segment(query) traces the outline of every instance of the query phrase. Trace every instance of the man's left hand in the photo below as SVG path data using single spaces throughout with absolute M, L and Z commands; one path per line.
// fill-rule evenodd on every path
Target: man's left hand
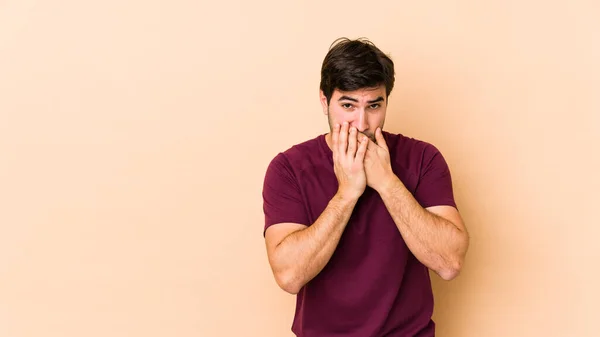
M 365 156 L 364 163 L 367 181 L 367 185 L 379 192 L 391 184 L 396 177 L 391 167 L 389 150 L 386 143 L 380 128 L 377 128 L 375 133 L 376 143 L 369 139 L 368 149 Z

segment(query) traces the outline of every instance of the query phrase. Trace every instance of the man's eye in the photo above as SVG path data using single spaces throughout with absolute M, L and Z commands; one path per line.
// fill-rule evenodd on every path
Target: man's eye
M 343 106 L 342 107 L 346 109 L 348 109 L 352 108 L 352 104 L 346 103 L 341 105 Z
M 376 109 L 380 107 L 380 104 L 373 104 L 369 107 L 371 107 L 371 109 Z

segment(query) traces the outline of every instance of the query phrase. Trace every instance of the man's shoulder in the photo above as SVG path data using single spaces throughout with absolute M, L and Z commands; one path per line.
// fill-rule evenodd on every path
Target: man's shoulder
M 388 148 L 396 154 L 405 157 L 420 157 L 424 154 L 429 154 L 431 155 L 439 151 L 435 145 L 430 142 L 417 138 L 408 136 L 401 133 L 384 132 L 385 138 Z
M 400 133 L 387 133 L 386 140 L 390 153 L 390 157 L 395 171 L 403 172 L 416 178 L 420 177 L 427 172 L 430 167 L 438 165 L 446 165 L 443 156 L 438 148 L 431 142 L 421 139 L 404 135 Z

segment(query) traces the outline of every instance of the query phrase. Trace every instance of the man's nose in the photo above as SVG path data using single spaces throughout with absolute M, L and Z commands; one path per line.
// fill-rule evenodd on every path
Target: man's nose
M 357 112 L 357 115 L 354 122 L 354 127 L 356 127 L 358 131 L 363 132 L 366 130 L 368 130 L 369 126 L 367 122 L 366 113 L 363 108 Z

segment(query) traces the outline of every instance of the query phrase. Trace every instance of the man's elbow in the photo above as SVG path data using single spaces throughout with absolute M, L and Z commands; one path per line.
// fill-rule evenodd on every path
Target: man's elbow
M 439 271 L 438 274 L 442 279 L 446 281 L 450 281 L 454 279 L 460 274 L 460 270 L 456 269 L 447 268 Z
M 280 272 L 275 275 L 276 282 L 280 288 L 290 294 L 295 295 L 299 292 L 302 286 L 298 282 L 296 277 L 290 272 Z
M 460 247 L 454 252 L 446 256 L 442 261 L 444 261 L 443 265 L 439 269 L 437 273 L 441 278 L 447 281 L 450 281 L 456 278 L 461 272 L 463 267 L 464 261 L 469 244 L 469 239 L 468 235 L 464 235 L 463 240 Z
M 437 271 L 437 273 L 440 277 L 446 281 L 450 281 L 456 278 L 460 273 L 462 269 L 463 261 L 459 258 L 455 258 L 450 261 L 444 266 Z

